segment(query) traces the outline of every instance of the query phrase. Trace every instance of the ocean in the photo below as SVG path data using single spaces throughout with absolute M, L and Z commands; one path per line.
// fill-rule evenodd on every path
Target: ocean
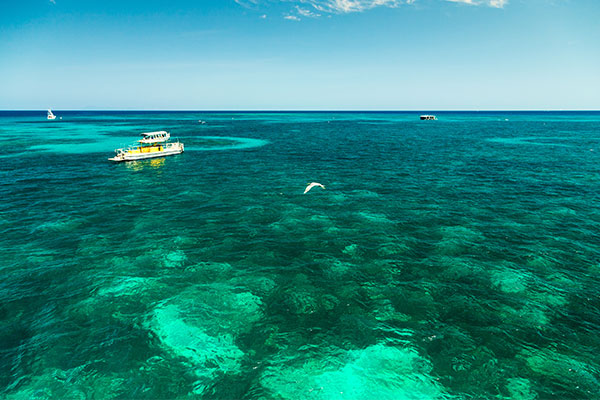
M 0 112 L 0 397 L 8 399 L 503 399 L 600 399 L 600 221 L 600 112 L 435 112 L 438 121 L 419 121 L 419 112 L 95 112 L 55 111 L 58 120 L 47 122 L 45 112 Z M 182 155 L 128 163 L 109 163 L 115 148 L 134 142 L 141 132 L 166 130 L 186 145 Z M 325 185 L 304 193 L 310 181 Z

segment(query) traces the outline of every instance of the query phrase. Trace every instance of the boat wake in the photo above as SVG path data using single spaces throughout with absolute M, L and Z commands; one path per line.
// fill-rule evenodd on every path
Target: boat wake
M 115 138 L 101 135 L 91 142 L 85 142 L 87 138 L 81 137 L 82 143 L 47 143 L 32 145 L 28 147 L 26 152 L 0 155 L 0 158 L 16 157 L 31 154 L 31 151 L 49 152 L 69 154 L 104 153 L 109 149 L 124 145 L 121 137 Z M 266 140 L 237 137 L 219 136 L 178 136 L 179 139 L 185 139 L 185 151 L 216 151 L 246 149 L 264 146 L 270 142 Z
M 554 137 L 532 136 L 527 137 L 499 137 L 489 138 L 485 141 L 510 145 L 527 145 L 548 146 L 571 147 L 573 145 L 562 143 L 556 141 L 564 141 L 570 139 L 563 137 Z
M 262 147 L 270 142 L 267 140 L 249 138 L 220 136 L 202 136 L 196 138 L 201 140 L 201 142 L 193 143 L 190 145 L 186 145 L 186 151 L 210 151 L 246 149 L 258 147 Z

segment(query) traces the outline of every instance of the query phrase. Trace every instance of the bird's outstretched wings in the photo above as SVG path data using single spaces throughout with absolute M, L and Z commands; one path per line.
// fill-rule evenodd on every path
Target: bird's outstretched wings
M 321 187 L 321 188 L 325 189 L 325 186 L 321 184 L 316 182 L 313 182 L 308 184 L 304 192 L 304 194 L 305 194 L 314 187 L 317 186 Z

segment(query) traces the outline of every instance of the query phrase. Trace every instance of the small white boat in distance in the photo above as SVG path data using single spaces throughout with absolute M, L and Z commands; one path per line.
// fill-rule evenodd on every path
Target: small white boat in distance
M 47 114 L 47 120 L 55 120 L 56 118 L 56 117 L 52 112 L 50 109 L 48 109 Z
M 170 133 L 163 131 L 159 131 L 153 132 L 142 133 L 142 139 L 138 140 L 136 145 L 129 146 L 128 148 L 115 149 L 115 157 L 109 158 L 109 161 L 121 162 L 124 161 L 133 161 L 179 154 L 184 151 L 184 145 L 178 141 L 176 142 L 167 142 L 170 138 Z
M 421 115 L 420 118 L 422 120 L 437 120 L 436 116 L 434 115 Z

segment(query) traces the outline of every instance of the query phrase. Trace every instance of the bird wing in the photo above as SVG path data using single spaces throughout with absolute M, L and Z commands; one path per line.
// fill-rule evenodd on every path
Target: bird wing
M 321 186 L 324 190 L 325 188 L 322 184 L 314 182 L 311 182 L 306 188 L 304 192 L 305 195 L 310 189 L 311 189 L 316 186 Z

